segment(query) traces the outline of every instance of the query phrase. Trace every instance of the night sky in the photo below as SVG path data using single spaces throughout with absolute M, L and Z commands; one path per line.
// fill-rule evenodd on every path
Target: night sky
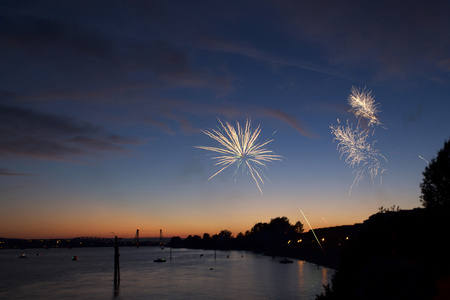
M 381 206 L 411 209 L 420 206 L 420 184 L 425 167 L 450 136 L 450 1 L 171 1 L 0 1 L 0 237 L 33 238 L 67 238 L 81 236 L 132 237 L 138 227 L 142 237 L 156 237 L 162 227 L 164 236 L 202 235 L 228 229 L 235 235 L 250 229 L 256 222 L 269 222 L 272 218 L 286 216 L 293 223 L 300 221 L 309 229 L 299 210 L 304 212 L 314 228 L 351 224 L 364 221 Z M 195 146 L 219 146 L 201 130 L 217 129 L 220 120 L 235 125 L 250 119 L 254 128 L 260 125 L 259 143 L 274 139 L 265 147 L 283 159 L 266 164 L 261 193 L 249 173 L 230 167 L 208 181 L 220 168 L 214 165 L 211 153 Z M 386 160 L 380 160 L 384 172 L 373 179 L 368 174 L 349 194 L 355 175 L 354 170 L 339 153 L 330 128 L 338 120 L 370 131 L 369 140 Z M 379 108 L 380 125 L 370 129 L 350 111 L 347 101 L 352 87 L 370 90 Z

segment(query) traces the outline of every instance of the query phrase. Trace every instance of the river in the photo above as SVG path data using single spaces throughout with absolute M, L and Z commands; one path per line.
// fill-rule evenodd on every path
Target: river
M 142 247 L 138 248 L 120 247 L 120 285 L 118 290 L 114 290 L 114 248 L 32 249 L 21 250 L 17 249 L 0 249 L 0 299 L 157 299 L 314 299 L 315 295 L 324 292 L 323 285 L 330 283 L 334 270 L 296 259 L 290 264 L 278 263 L 282 258 L 274 258 L 243 251 L 222 251 L 206 250 L 176 249 L 153 247 Z M 152 262 L 158 258 L 164 258 L 168 260 L 162 263 Z M 26 254 L 27 258 L 19 258 L 22 253 Z M 79 260 L 73 261 L 72 256 L 77 256 Z

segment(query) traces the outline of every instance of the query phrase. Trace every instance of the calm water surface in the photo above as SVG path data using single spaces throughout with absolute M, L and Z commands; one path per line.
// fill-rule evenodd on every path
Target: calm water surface
M 118 291 L 114 291 L 113 282 L 113 267 L 114 248 L 40 249 L 14 250 L 0 250 L 0 299 L 52 299 L 56 298 L 73 299 L 148 299 L 152 298 L 163 299 L 314 299 L 315 295 L 323 292 L 323 286 L 329 283 L 334 270 L 299 260 L 294 260 L 294 264 L 281 264 L 277 259 L 248 252 L 236 251 L 217 251 L 215 260 L 213 250 L 173 249 L 171 261 L 169 248 L 148 247 L 134 248 L 124 247 L 120 250 L 120 267 L 121 283 Z M 157 258 L 166 258 L 168 262 L 162 263 L 152 262 Z M 26 253 L 27 258 L 19 259 L 21 253 Z M 72 261 L 72 256 L 79 256 L 78 261 Z

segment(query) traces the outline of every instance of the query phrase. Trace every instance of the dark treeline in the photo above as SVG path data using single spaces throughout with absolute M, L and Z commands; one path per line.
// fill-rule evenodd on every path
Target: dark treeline
M 312 231 L 304 232 L 303 224 L 299 221 L 294 224 L 290 224 L 288 217 L 277 217 L 272 219 L 269 223 L 257 223 L 251 229 L 246 231 L 245 234 L 239 233 L 234 237 L 231 231 L 225 230 L 213 235 L 206 233 L 201 237 L 197 235 L 190 235 L 184 239 L 177 237 L 173 237 L 170 242 L 170 247 L 181 248 L 206 249 L 229 250 L 244 250 L 262 253 L 266 255 L 286 257 L 302 259 L 335 269 L 339 263 L 339 253 L 341 248 L 355 239 L 355 238 L 365 225 L 361 224 L 316 229 L 317 240 Z
M 278 217 L 273 219 L 268 223 L 256 223 L 251 229 L 246 231 L 245 234 L 239 233 L 235 238 L 229 230 L 223 230 L 216 234 L 212 235 L 206 233 L 201 237 L 197 235 L 191 236 L 190 234 L 185 240 L 178 237 L 173 237 L 170 242 L 171 247 L 199 248 L 204 249 L 213 249 L 228 250 L 232 249 L 243 250 L 252 250 L 261 252 L 272 251 L 276 251 L 281 247 L 293 241 L 297 241 L 304 230 L 301 222 L 291 225 L 287 217 Z

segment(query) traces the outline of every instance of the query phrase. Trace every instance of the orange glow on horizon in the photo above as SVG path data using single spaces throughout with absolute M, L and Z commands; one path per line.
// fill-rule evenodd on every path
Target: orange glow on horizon
M 186 209 L 174 210 L 169 214 L 144 213 L 143 209 L 136 211 L 113 207 L 105 209 L 105 205 L 83 206 L 72 214 L 60 214 L 57 206 L 50 208 L 31 205 L 20 211 L 14 211 L 3 216 L 0 220 L 0 237 L 7 238 L 34 239 L 64 239 L 88 236 L 107 238 L 113 238 L 115 235 L 122 238 L 135 238 L 136 228 L 139 230 L 140 238 L 159 238 L 161 231 L 164 226 L 164 238 L 170 238 L 176 236 L 183 238 L 196 235 L 201 237 L 206 233 L 212 235 L 223 230 L 229 230 L 235 238 L 240 233 L 244 234 L 259 222 L 269 223 L 272 218 L 286 216 L 291 224 L 295 224 L 298 220 L 304 224 L 305 233 L 309 228 L 298 212 L 281 207 L 272 201 L 265 201 L 262 206 L 259 198 L 239 202 L 239 210 L 234 206 L 221 208 L 220 212 L 216 207 L 193 210 L 185 214 Z M 327 218 L 328 223 L 326 227 L 345 225 L 351 225 L 362 222 L 369 217 L 370 213 L 358 213 L 346 208 L 345 214 L 329 214 Z M 312 228 L 323 228 L 322 211 L 313 207 L 308 208 L 312 211 L 309 216 Z M 358 220 L 358 214 L 363 216 Z M 140 226 L 136 227 L 137 222 Z
M 123 238 L 134 238 L 136 233 L 136 227 L 130 225 L 128 220 L 124 220 L 120 223 L 110 222 L 104 222 L 100 225 L 94 226 L 95 220 L 86 220 L 77 224 L 74 220 L 66 219 L 65 222 L 47 222 L 29 219 L 14 226 L 5 226 L 1 224 L 3 229 L 0 237 L 7 238 L 36 239 L 63 239 L 89 236 L 107 238 L 117 236 Z M 176 236 L 183 238 L 196 235 L 201 237 L 206 233 L 213 235 L 223 230 L 230 230 L 235 238 L 240 233 L 244 234 L 259 222 L 270 222 L 270 219 L 266 220 L 261 218 L 260 220 L 222 224 L 219 222 L 214 223 L 210 221 L 202 223 L 186 224 L 182 221 L 176 222 L 171 222 L 165 228 L 164 237 L 168 238 Z M 138 228 L 141 238 L 159 238 L 161 231 L 150 222 Z M 344 225 L 352 225 L 357 222 L 344 222 L 346 223 L 328 224 L 330 227 Z M 290 222 L 295 224 L 295 220 Z M 315 223 L 320 225 L 320 222 Z

